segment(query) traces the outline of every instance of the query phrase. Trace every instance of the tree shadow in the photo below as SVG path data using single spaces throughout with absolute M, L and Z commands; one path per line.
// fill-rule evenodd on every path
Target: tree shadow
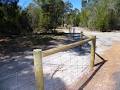
M 2 60 L 2 62 L 0 62 L 0 90 L 36 90 L 35 81 L 33 66 L 33 64 L 31 63 L 33 59 L 29 57 L 29 58 L 25 56 L 17 56 L 13 57 L 8 59 L 10 60 Z M 45 90 L 66 90 L 66 86 L 64 82 L 59 78 L 51 78 L 49 74 L 45 74 L 47 75 L 44 75 L 45 85 Z
M 26 58 L 25 53 L 23 56 L 23 54 L 21 55 L 15 55 L 4 59 L 0 60 L 0 89 L 4 89 L 5 88 L 7 90 L 35 90 L 35 84 L 34 80 L 35 81 L 34 77 L 33 66 L 32 59 L 28 59 L 31 57 Z M 48 90 L 66 90 L 66 87 L 63 81 L 59 78 L 55 78 L 51 79 L 49 75 L 46 75 L 45 78 L 45 82 L 47 82 L 47 84 L 45 88 L 46 88 L 47 86 Z M 73 51 L 78 53 L 78 55 L 85 55 L 86 52 L 88 52 L 89 54 L 88 48 L 89 50 L 90 46 L 88 42 L 87 44 L 85 44 L 84 48 L 86 48 L 86 50 L 85 52 L 83 48 L 79 47 L 77 47 L 71 50 L 73 53 Z M 14 39 L 16 37 L 12 37 L 13 42 L 10 41 L 10 44 L 8 43 L 5 44 L 11 45 L 12 43 L 14 47 L 15 44 L 16 47 L 11 48 L 14 49 L 16 49 L 17 46 L 18 49 L 18 47 L 16 43 L 18 39 L 17 38 L 14 42 Z M 66 39 L 66 42 L 64 39 L 64 43 L 66 43 L 67 40 L 71 40 L 68 42 L 74 42 L 78 40 L 68 39 Z M 22 40 L 26 39 L 24 38 L 20 41 L 17 42 L 22 43 Z M 24 50 L 20 52 L 22 52 L 22 53 L 27 50 Z M 18 51 L 20 50 L 16 51 L 16 54 Z M 80 40 L 80 39 L 81 38 L 77 39 Z M 56 46 L 58 44 L 57 42 Z M 28 48 L 30 47 L 28 46 L 27 46 Z M 10 52 L 11 54 L 11 49 Z M 19 49 L 21 49 L 20 47 Z M 53 83 L 53 87 L 52 85 Z M 39 41 L 39 38 L 38 39 Z M 51 88 L 53 89 L 50 89 Z
M 78 56 L 90 55 L 88 54 L 90 54 L 90 50 L 91 46 L 89 42 L 85 43 L 84 44 L 70 49 L 69 51 L 72 52 L 76 52 Z M 73 43 L 77 41 L 81 41 L 89 38 L 85 35 L 80 33 L 76 33 L 72 36 L 71 34 L 71 37 L 68 36 L 70 39 L 71 40 L 69 44 L 72 42 Z M 69 34 L 68 33 L 68 35 L 69 35 Z
M 67 90 L 67 88 L 64 82 L 59 78 L 51 78 L 49 74 L 46 74 L 44 80 L 45 85 L 44 83 L 45 87 L 45 90 Z
M 90 55 L 88 54 L 90 54 L 90 50 L 91 46 L 89 43 L 86 43 L 81 46 L 78 46 L 74 48 L 70 49 L 70 52 L 76 52 L 78 56 Z
M 83 86 L 80 86 L 79 90 L 83 90 L 85 87 L 92 79 L 100 69 L 106 62 L 108 60 L 106 60 L 101 56 L 97 53 L 95 53 L 97 57 L 98 56 L 102 61 L 101 62 L 94 64 L 96 65 L 93 65 L 97 67 L 92 74 L 82 85 Z
M 31 87 L 29 88 L 32 88 L 28 90 L 34 90 L 33 87 L 30 86 L 33 84 L 34 84 L 34 79 L 33 75 L 34 75 L 32 68 L 31 61 L 32 60 L 24 58 L 24 56 L 13 56 L 15 57 L 11 57 L 7 59 L 3 59 L 0 63 L 0 90 L 22 90 L 21 88 Z M 24 90 L 26 89 L 22 89 Z
M 0 52 L 1 50 L 0 55 L 1 56 L 5 57 L 3 56 L 8 55 L 10 56 L 11 54 L 22 53 L 26 51 L 31 51 L 35 48 L 44 48 L 45 44 L 46 46 L 49 45 L 49 41 L 54 40 L 55 40 L 53 37 L 47 36 L 42 35 L 38 36 L 33 35 L 29 36 L 30 35 L 26 36 L 20 36 L 16 35 L 18 36 L 6 36 L 4 37 L 0 36 L 0 41 L 1 39 L 0 44 Z
M 63 44 L 64 45 L 72 43 L 80 40 L 80 38 L 78 35 L 78 39 L 68 38 L 68 35 L 70 34 L 64 34 L 61 36 L 60 34 L 60 37 L 65 37 L 63 38 L 54 38 L 55 36 L 59 37 L 59 35 L 49 34 L 51 35 L 44 34 L 46 35 L 36 35 L 32 34 L 30 35 L 16 35 L 4 36 L 0 36 L 0 56 L 5 57 L 3 56 L 9 55 L 9 56 L 13 54 L 20 53 L 22 53 L 26 51 L 31 51 L 35 48 L 40 48 L 44 50 L 50 49 L 56 47 L 60 44 Z

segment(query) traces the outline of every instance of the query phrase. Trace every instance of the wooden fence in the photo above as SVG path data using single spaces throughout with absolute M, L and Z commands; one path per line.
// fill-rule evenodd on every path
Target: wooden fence
M 66 45 L 65 45 L 55 48 L 44 51 L 43 51 L 40 49 L 36 49 L 33 51 L 34 61 L 34 68 L 35 74 L 36 84 L 37 90 L 44 90 L 44 78 L 43 73 L 42 62 L 42 58 L 56 53 L 59 52 L 67 50 L 78 46 L 81 46 L 86 43 L 90 41 L 92 41 L 91 48 L 91 55 L 90 66 L 90 70 L 92 70 L 94 66 L 95 56 L 96 42 L 96 36 L 89 36 L 91 37 L 87 37 L 89 38 L 87 39 L 70 44 Z

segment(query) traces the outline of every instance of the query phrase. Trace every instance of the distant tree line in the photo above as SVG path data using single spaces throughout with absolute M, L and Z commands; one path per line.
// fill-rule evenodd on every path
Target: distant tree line
M 32 26 L 34 26 L 34 31 L 39 32 L 37 31 L 46 32 L 55 32 L 55 29 L 58 27 L 62 27 L 60 26 L 64 27 L 64 25 L 68 26 L 69 25 L 73 26 L 77 26 L 79 25 L 79 21 L 78 17 L 79 19 L 78 15 L 80 11 L 77 9 L 73 9 L 73 7 L 71 3 L 69 1 L 65 2 L 62 0 L 34 0 L 34 3 L 29 5 L 28 9 L 28 13 L 32 16 L 32 23 L 36 24 Z
M 21 10 L 21 9 L 18 5 L 18 0 L 0 0 L 0 33 L 3 34 L 18 34 L 27 32 L 27 33 L 32 31 L 32 29 L 30 25 L 29 16 L 26 11 L 27 10 Z
M 33 0 L 33 2 L 27 7 L 23 9 L 18 5 L 19 0 L 0 0 L 0 34 L 24 34 L 40 32 L 56 32 L 55 29 L 59 27 L 66 27 L 66 28 L 74 26 L 86 27 L 91 29 L 94 30 L 105 31 L 117 29 L 120 29 L 120 0 L 91 0 L 91 2 L 87 4 L 87 6 L 83 8 L 82 9 L 81 11 L 75 8 L 74 10 L 72 5 L 69 1 L 59 0 Z
M 78 17 L 79 11 L 78 9 L 73 9 L 73 7 L 71 3 L 67 1 L 67 2 L 62 1 L 64 0 L 34 0 L 29 6 L 24 9 L 21 9 L 20 5 L 19 7 L 18 4 L 19 0 L 0 0 L 0 33 L 3 34 L 26 34 L 36 32 L 55 32 L 55 28 L 63 26 L 62 27 L 66 24 L 66 25 L 77 26 L 79 25 L 79 21 Z
M 91 2 L 84 8 L 82 10 L 80 17 L 80 26 L 86 27 L 90 28 L 94 30 L 104 31 L 108 31 L 109 29 L 109 31 L 117 29 L 120 29 L 120 0 L 91 0 Z

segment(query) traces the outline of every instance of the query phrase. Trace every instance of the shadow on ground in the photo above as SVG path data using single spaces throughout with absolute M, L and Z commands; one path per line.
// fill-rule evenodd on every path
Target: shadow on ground
M 70 49 L 70 52 L 74 52 L 77 53 L 78 57 L 79 56 L 89 55 L 90 54 L 90 50 L 91 46 L 89 43 L 86 43 L 81 46 L 76 47 L 72 49 Z
M 51 35 L 33 35 L 29 36 L 31 35 L 25 36 L 0 36 L 0 57 L 8 56 L 12 56 L 11 57 L 17 54 L 23 54 L 25 52 L 32 52 L 32 50 L 38 48 L 44 50 L 50 49 L 56 47 L 58 47 L 60 45 L 64 45 L 72 43 L 80 40 L 80 34 L 74 34 L 76 35 L 73 39 L 73 36 L 71 36 L 68 34 L 66 35 L 59 36 Z M 81 55 L 85 52 L 89 52 L 88 49 L 89 49 L 89 45 L 87 44 L 83 45 L 85 46 L 81 46 L 84 48 L 80 48 L 72 49 L 72 51 L 79 52 L 77 51 L 81 51 L 80 54 Z M 86 38 L 85 36 L 84 39 Z
M 0 56 L 8 55 L 17 53 L 21 53 L 27 51 L 31 51 L 35 48 L 40 48 L 44 50 L 56 47 L 60 44 L 67 44 L 80 40 L 78 39 L 68 38 L 68 35 L 54 36 L 56 35 L 27 35 L 29 36 L 25 35 L 27 36 L 8 36 L 10 37 L 6 36 L 0 36 Z
M 74 48 L 69 51 L 75 52 L 80 56 L 89 55 L 90 54 L 90 50 L 91 46 L 89 42 L 88 42 L 84 44 Z M 82 39 L 80 35 L 75 35 L 74 39 L 78 41 L 81 40 L 88 39 L 88 37 L 82 34 Z
M 34 36 L 18 36 L 4 37 L 0 37 L 0 49 L 1 53 L 0 54 L 7 55 L 9 55 L 13 53 L 20 53 L 21 51 L 21 53 L 25 51 L 30 51 L 34 48 L 40 47 L 38 48 L 44 48 L 45 44 L 46 46 L 49 45 L 49 41 L 54 40 L 55 40 L 53 37 L 40 35 L 41 36 L 37 35 L 38 36 L 32 35 Z
M 68 44 L 73 42 L 78 41 L 80 40 L 79 35 L 76 40 L 70 37 L 68 38 L 55 39 L 50 37 L 49 39 L 45 39 L 47 38 L 41 40 L 41 38 L 45 38 L 40 36 L 38 37 L 34 37 L 34 35 L 31 39 L 31 37 L 10 37 L 4 39 L 6 40 L 0 41 L 0 50 L 2 55 L 0 58 L 0 90 L 35 90 L 35 81 L 33 69 L 33 61 L 32 57 L 27 57 L 26 54 L 26 52 L 30 54 L 32 56 L 32 50 L 35 48 L 41 48 L 44 50 L 58 46 L 60 44 Z M 66 90 L 66 88 L 65 84 L 61 79 L 57 78 L 50 78 L 49 74 L 47 75 L 45 75 L 46 90 Z M 85 55 L 90 52 L 90 47 L 89 42 L 82 47 L 79 46 L 75 48 L 70 50 L 71 52 L 75 52 L 79 55 Z M 18 54 L 19 53 L 21 54 Z M 14 55 L 11 55 L 12 54 Z M 52 86 L 53 85 L 55 86 Z
M 79 89 L 80 90 L 82 90 L 86 87 L 84 86 L 88 86 L 87 85 L 92 79 L 100 69 L 106 62 L 108 60 L 106 60 L 101 56 L 97 53 L 96 52 L 96 56 L 100 58 L 102 61 L 95 64 L 94 66 L 97 67 L 92 74 L 82 85 Z
M 3 59 L 1 63 L 0 61 L 0 90 L 36 90 L 35 81 L 33 67 L 32 63 L 32 59 L 27 59 L 26 57 L 22 56 L 17 56 L 10 58 L 12 60 L 6 60 L 5 58 L 5 62 Z M 67 90 L 65 89 L 66 87 L 64 83 L 61 79 L 57 78 L 52 78 L 48 75 L 50 74 L 48 74 L 44 76 L 45 83 L 46 87 L 45 85 L 45 90 Z

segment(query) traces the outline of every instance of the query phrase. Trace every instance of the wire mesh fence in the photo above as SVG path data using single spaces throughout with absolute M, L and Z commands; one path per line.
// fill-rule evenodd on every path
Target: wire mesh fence
M 47 90 L 66 90 L 70 86 L 75 83 L 77 79 L 82 77 L 84 73 L 87 73 L 90 63 L 90 49 L 91 45 L 88 43 L 86 43 L 82 46 L 78 46 L 72 49 L 69 49 L 65 51 L 63 50 L 62 52 L 58 52 L 54 54 L 50 55 L 46 57 L 42 57 L 43 70 L 44 74 L 44 89 Z M 31 61 L 33 61 L 33 57 L 30 61 L 23 56 L 15 56 L 15 58 L 8 57 L 12 60 L 6 60 L 8 59 L 3 60 L 3 64 L 1 60 L 0 67 L 0 90 L 36 90 L 37 87 L 35 81 L 36 81 L 34 77 L 35 70 L 33 70 L 33 63 L 31 66 Z M 37 84 L 41 84 L 42 80 L 40 83 Z
M 34 50 L 34 63 L 36 82 L 38 90 L 65 90 L 77 81 L 77 79 L 78 79 L 83 76 L 83 74 L 87 73 L 90 70 L 88 69 L 92 69 L 94 65 L 95 53 L 95 48 L 96 38 L 97 37 L 93 36 L 85 40 L 79 41 L 68 45 L 64 45 L 60 47 L 44 51 L 43 53 L 42 50 L 38 49 Z M 88 46 L 87 47 L 85 51 L 81 53 L 80 51 L 81 51 L 80 45 L 83 45 L 84 43 L 84 47 Z M 91 45 L 88 44 L 89 41 L 92 41 Z M 91 55 L 90 53 L 91 51 Z M 44 76 L 44 80 L 43 79 Z M 68 88 L 67 90 L 69 90 Z M 88 52 L 85 52 L 86 51 Z M 44 72 L 44 75 L 43 74 Z
M 85 52 L 84 50 L 84 55 L 81 54 L 79 50 L 80 50 L 82 51 L 82 47 L 80 48 L 81 47 L 77 47 L 73 49 L 72 49 L 62 52 L 57 53 L 44 58 L 43 59 L 43 69 L 44 75 L 48 75 L 49 76 L 49 80 L 46 80 L 45 78 L 45 90 L 66 90 L 64 89 L 70 86 L 76 82 L 79 77 L 80 79 L 83 75 L 84 74 L 88 72 L 89 71 L 90 59 L 90 48 L 89 46 Z M 63 84 L 65 85 L 60 85 L 61 82 L 65 83 Z M 59 81 L 55 81 L 56 78 L 60 80 Z M 75 49 L 76 49 L 79 51 L 75 51 Z

